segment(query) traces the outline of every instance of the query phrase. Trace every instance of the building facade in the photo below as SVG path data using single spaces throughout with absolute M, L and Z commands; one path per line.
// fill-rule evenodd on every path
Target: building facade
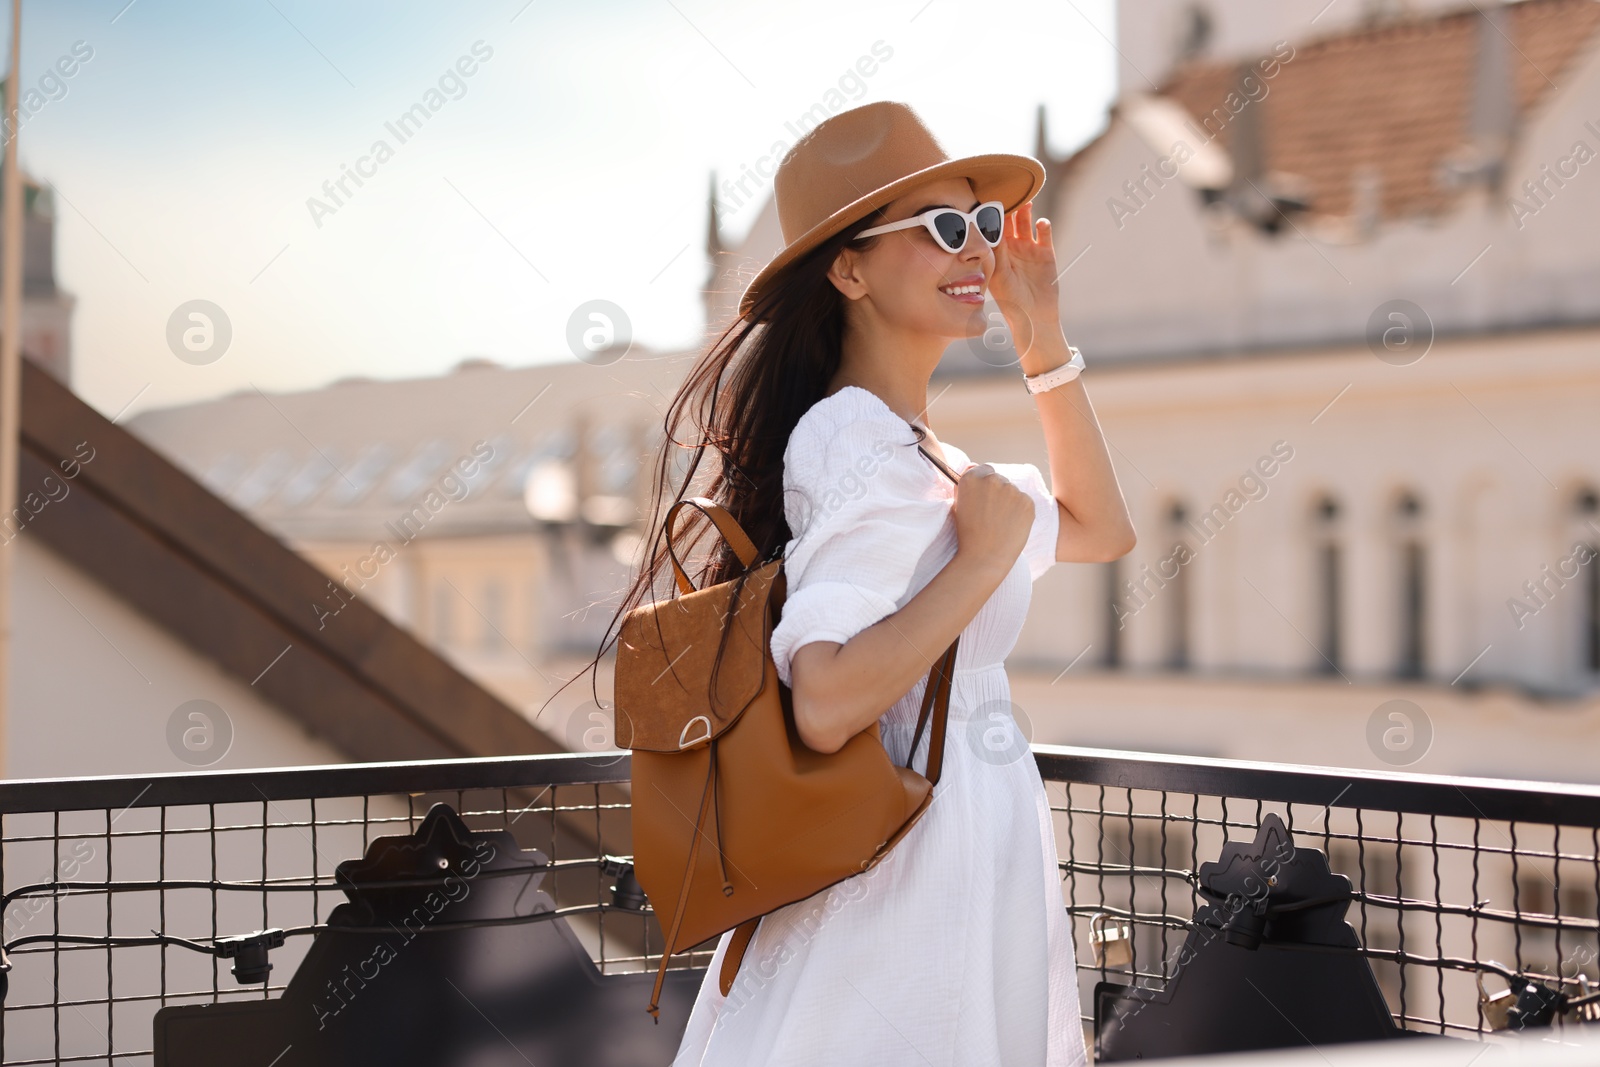
M 1296 762 L 1588 781 L 1600 719 L 1600 253 L 1593 240 L 1600 199 L 1600 8 L 1586 0 L 1530 0 L 1510 5 L 1174 5 L 1150 0 L 1120 7 L 1122 82 L 1103 131 L 1066 157 L 1051 153 L 1043 113 L 1036 152 L 1050 173 L 1034 213 L 1053 219 L 1066 334 L 1088 357 L 1086 381 L 1140 536 L 1135 551 L 1112 565 L 1060 564 L 1036 583 L 1031 617 L 1012 659 L 1015 712 L 1033 740 Z M 503 369 L 476 365 L 428 382 L 351 383 L 287 397 L 241 396 L 134 418 L 133 428 L 323 565 L 330 577 L 380 571 L 365 595 L 576 748 L 604 716 L 583 682 L 545 712 L 545 701 L 592 654 L 644 535 L 640 470 L 660 457 L 664 402 L 696 353 L 632 353 L 612 363 Z M 1004 339 L 953 344 L 935 378 L 929 422 L 975 458 L 1048 463 L 1036 415 Z M 724 327 L 747 278 L 782 244 L 770 201 L 741 239 L 708 235 L 707 337 Z M 361 563 L 456 456 L 480 441 L 499 442 L 481 480 L 389 564 Z

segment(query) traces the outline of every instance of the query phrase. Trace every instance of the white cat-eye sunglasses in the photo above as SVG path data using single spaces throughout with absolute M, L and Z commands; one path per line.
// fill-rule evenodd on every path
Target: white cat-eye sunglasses
M 979 205 L 971 212 L 964 212 L 948 207 L 933 208 L 907 219 L 870 228 L 856 235 L 853 240 L 921 225 L 925 227 L 941 247 L 948 252 L 957 253 L 965 246 L 969 223 L 991 247 L 997 246 L 1003 236 L 1004 206 L 1001 201 L 989 201 Z

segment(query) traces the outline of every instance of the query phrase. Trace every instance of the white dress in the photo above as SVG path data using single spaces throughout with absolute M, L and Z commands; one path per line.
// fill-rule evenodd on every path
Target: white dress
M 992 466 L 1036 500 L 1035 523 L 1018 562 L 960 636 L 941 778 L 925 815 L 877 866 L 762 918 L 727 998 L 719 992 L 719 971 L 731 931 L 719 938 L 672 1067 L 881 1067 L 924 1064 L 961 1067 L 1064 1067 L 1088 1062 L 1080 1020 L 1072 929 L 1064 909 L 1054 833 L 1041 777 L 1012 714 L 1003 662 L 1016 640 L 1031 598 L 1031 583 L 1053 564 L 1059 522 L 1054 497 L 1036 465 L 997 462 Z M 784 456 L 785 510 L 794 539 L 786 547 L 787 598 L 770 641 L 779 676 L 788 685 L 793 651 L 812 640 L 844 641 L 906 604 L 948 561 L 956 549 L 953 482 L 917 450 L 913 428 L 869 390 L 850 385 L 816 403 L 797 423 Z M 892 760 L 904 765 L 926 678 L 880 717 L 880 735 Z M 946 461 L 958 474 L 972 463 L 961 449 L 941 441 Z M 913 766 L 924 769 L 929 738 L 925 727 Z

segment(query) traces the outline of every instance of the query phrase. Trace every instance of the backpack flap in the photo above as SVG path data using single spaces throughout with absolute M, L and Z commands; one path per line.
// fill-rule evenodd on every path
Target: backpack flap
M 772 560 L 726 582 L 635 608 L 626 615 L 619 632 L 615 674 L 615 744 L 620 748 L 670 753 L 698 748 L 730 727 L 762 691 L 767 675 L 770 604 L 775 580 L 781 582 L 782 559 Z

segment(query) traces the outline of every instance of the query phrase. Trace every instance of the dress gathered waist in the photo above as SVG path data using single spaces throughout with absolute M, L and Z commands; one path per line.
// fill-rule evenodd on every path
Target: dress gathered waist
M 993 686 L 980 686 L 977 694 L 971 690 L 981 676 L 996 674 L 1005 677 L 1004 662 L 975 667 L 958 668 L 953 671 L 952 684 L 968 695 L 963 698 L 953 698 L 950 707 L 950 716 L 953 721 L 962 720 L 972 713 L 972 700 L 980 699 L 984 690 L 992 690 Z M 917 707 L 914 702 L 909 707 L 909 714 L 902 718 L 892 719 L 880 717 L 879 721 L 881 728 L 887 731 L 901 731 L 909 733 L 915 725 Z
M 958 667 L 952 673 L 952 677 L 957 677 L 987 672 L 1002 671 L 1006 668 L 1003 662 L 997 662 L 992 664 L 976 667 Z

